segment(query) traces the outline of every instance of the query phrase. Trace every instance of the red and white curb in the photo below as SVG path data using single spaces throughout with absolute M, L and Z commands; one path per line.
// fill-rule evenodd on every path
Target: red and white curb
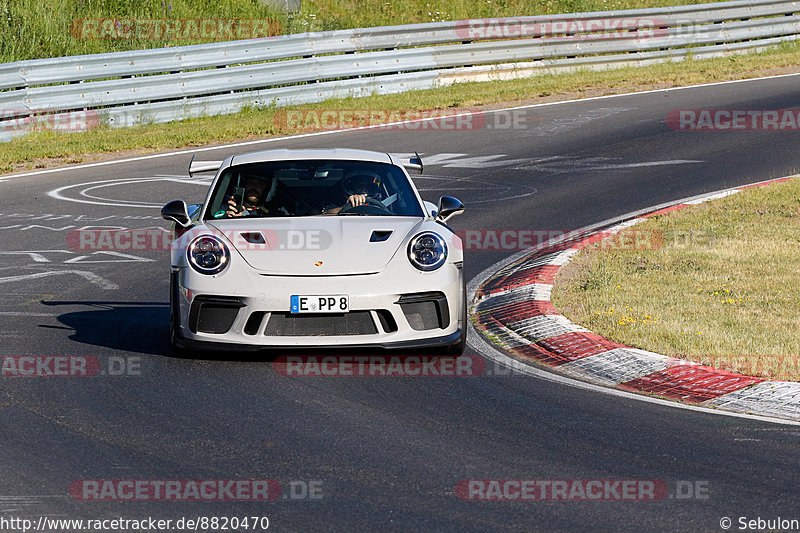
M 585 247 L 652 216 L 737 193 L 746 188 L 784 181 L 791 178 L 780 178 L 756 184 L 718 192 L 658 209 L 630 219 L 606 229 L 575 233 L 577 237 L 526 253 L 501 268 L 482 282 L 475 291 L 472 309 L 475 326 L 491 340 L 518 358 L 548 366 L 567 376 L 598 385 L 615 387 L 622 390 L 649 394 L 701 407 L 710 407 L 733 412 L 800 421 L 800 383 L 774 380 L 739 374 L 623 345 L 597 335 L 570 321 L 555 310 L 550 298 L 555 277 L 560 268 Z

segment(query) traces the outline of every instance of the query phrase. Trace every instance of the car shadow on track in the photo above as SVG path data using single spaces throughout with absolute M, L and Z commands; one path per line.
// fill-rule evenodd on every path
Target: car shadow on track
M 41 301 L 42 305 L 54 307 L 70 306 L 70 310 L 57 316 L 60 323 L 74 331 L 68 338 L 75 342 L 96 346 L 101 346 L 128 352 L 158 355 L 166 355 L 168 351 L 169 303 L 163 302 L 77 301 Z M 81 309 L 76 311 L 72 309 L 77 307 Z
M 339 348 L 265 349 L 250 351 L 209 350 L 205 351 L 190 350 L 179 354 L 172 354 L 169 341 L 169 304 L 165 302 L 76 301 L 41 301 L 42 305 L 56 308 L 69 306 L 70 310 L 57 316 L 58 321 L 73 332 L 68 336 L 71 341 L 94 346 L 100 346 L 126 352 L 163 356 L 179 359 L 213 360 L 247 362 L 274 362 L 288 355 L 301 357 L 320 356 L 346 357 L 375 355 L 384 356 L 388 354 L 400 356 L 420 355 L 420 350 L 384 350 L 372 348 Z

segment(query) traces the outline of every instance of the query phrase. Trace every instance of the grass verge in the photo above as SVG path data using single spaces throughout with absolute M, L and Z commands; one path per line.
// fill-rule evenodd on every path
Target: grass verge
M 589 247 L 558 273 L 553 293 L 553 303 L 568 318 L 603 336 L 628 345 L 733 371 L 773 379 L 800 380 L 800 288 L 797 283 L 800 261 L 800 177 L 788 181 L 752 189 L 721 199 L 654 217 L 627 230 L 614 239 L 615 246 L 601 244 Z M 640 241 L 648 246 L 617 246 Z
M 525 0 L 303 0 L 303 10 L 289 19 L 289 27 L 295 32 L 409 24 L 484 18 L 547 15 L 570 13 L 665 7 L 707 3 L 713 3 L 706 0 L 549 0 L 538 2 Z
M 198 1 L 194 0 L 49 0 L 45 9 L 38 8 L 28 0 L 3 0 L 0 4 L 0 63 L 20 60 L 184 45 L 303 32 L 469 19 L 614 10 L 705 3 L 709 0 L 550 0 L 535 3 L 523 0 L 303 0 L 301 13 L 285 14 L 255 0 Z M 186 23 L 192 19 L 218 22 L 223 26 L 215 25 L 199 27 Z
M 392 95 L 332 100 L 303 108 L 362 110 L 430 110 L 454 108 L 473 108 L 528 104 L 629 92 L 639 90 L 673 87 L 786 73 L 800 72 L 800 44 L 794 43 L 759 53 L 601 72 L 583 71 L 571 74 L 545 75 L 524 79 L 477 83 L 463 83 L 437 89 Z M 295 133 L 275 120 L 276 108 L 250 108 L 238 114 L 215 117 L 206 117 L 167 124 L 155 124 L 116 129 L 102 126 L 88 132 L 64 134 L 37 132 L 0 145 L 0 172 L 4 173 L 80 163 L 129 155 Z

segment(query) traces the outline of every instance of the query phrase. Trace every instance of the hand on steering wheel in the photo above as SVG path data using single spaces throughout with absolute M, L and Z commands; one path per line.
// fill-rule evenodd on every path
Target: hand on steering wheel
M 351 195 L 345 203 L 340 209 L 339 212 L 348 212 L 357 207 L 366 205 L 376 207 L 388 212 L 387 207 L 380 201 L 365 195 Z

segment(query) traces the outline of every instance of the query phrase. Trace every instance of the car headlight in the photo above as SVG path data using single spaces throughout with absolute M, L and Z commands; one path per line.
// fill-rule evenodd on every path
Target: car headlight
M 228 264 L 230 260 L 230 253 L 228 248 L 223 241 L 216 237 L 209 235 L 203 235 L 192 241 L 187 250 L 187 257 L 189 263 L 198 273 L 212 275 L 221 272 Z
M 443 265 L 447 257 L 447 246 L 443 238 L 434 232 L 424 232 L 415 236 L 409 243 L 408 250 L 409 261 L 417 268 L 424 271 L 431 271 L 437 269 Z

